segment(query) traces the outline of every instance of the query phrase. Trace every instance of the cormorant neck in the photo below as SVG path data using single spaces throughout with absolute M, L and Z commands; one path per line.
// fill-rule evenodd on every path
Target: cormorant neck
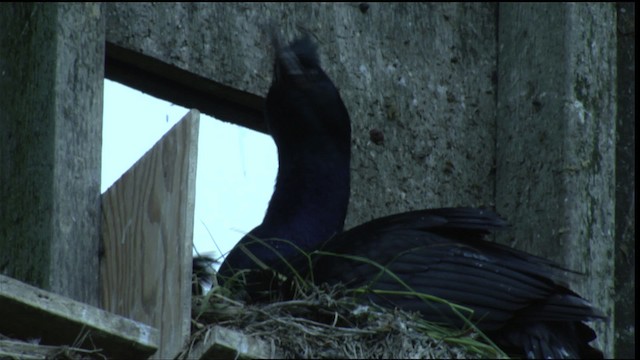
M 343 230 L 350 192 L 350 150 L 323 147 L 308 147 L 297 151 L 285 151 L 279 146 L 279 159 L 280 163 L 274 192 L 262 223 L 245 236 L 226 258 L 220 269 L 220 275 L 229 276 L 237 269 L 258 269 L 262 266 L 256 260 L 278 271 L 287 272 L 288 268 L 282 260 L 292 263 L 300 260 L 301 251 L 308 253 L 319 247 L 322 243 Z
M 350 193 L 350 154 L 340 150 L 315 147 L 296 152 L 282 151 L 279 155 L 279 168 L 275 189 L 263 222 L 259 228 L 260 235 L 264 238 L 280 238 L 293 241 L 305 251 L 318 245 L 343 229 Z

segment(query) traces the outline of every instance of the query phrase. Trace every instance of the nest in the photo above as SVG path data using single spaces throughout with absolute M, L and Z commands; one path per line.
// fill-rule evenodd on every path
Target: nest
M 419 314 L 379 306 L 359 300 L 354 291 L 340 286 L 318 286 L 305 284 L 296 287 L 296 294 L 292 299 L 261 304 L 248 304 L 234 299 L 227 289 L 216 286 L 204 296 L 193 296 L 193 325 L 191 342 L 177 358 L 182 359 L 190 358 L 190 350 L 205 338 L 214 325 L 239 330 L 246 335 L 263 340 L 266 344 L 273 344 L 276 350 L 271 356 L 287 358 L 459 358 L 504 357 L 503 353 L 493 345 L 486 343 L 482 335 L 473 330 L 451 330 L 424 321 Z

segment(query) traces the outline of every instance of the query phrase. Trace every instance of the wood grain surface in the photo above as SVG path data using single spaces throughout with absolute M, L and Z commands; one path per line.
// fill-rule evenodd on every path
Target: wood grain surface
M 192 110 L 157 143 L 103 195 L 103 219 L 102 223 L 104 253 L 101 259 L 101 274 L 103 306 L 107 310 L 153 326 L 160 330 L 160 347 L 154 358 L 173 358 L 188 338 L 190 333 L 191 279 L 191 252 L 193 232 L 199 115 L 198 110 Z

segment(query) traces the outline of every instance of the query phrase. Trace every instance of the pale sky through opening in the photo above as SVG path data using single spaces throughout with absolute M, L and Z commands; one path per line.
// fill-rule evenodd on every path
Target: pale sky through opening
M 277 168 L 277 156 L 275 144 L 269 136 L 243 127 L 223 122 L 201 113 L 200 120 L 194 226 L 194 244 L 199 253 L 214 252 L 214 256 L 227 253 L 243 235 L 261 222 L 273 190 Z M 116 82 L 105 79 L 103 123 L 102 170 L 101 193 L 107 189 L 187 113 L 187 109 L 156 98 Z

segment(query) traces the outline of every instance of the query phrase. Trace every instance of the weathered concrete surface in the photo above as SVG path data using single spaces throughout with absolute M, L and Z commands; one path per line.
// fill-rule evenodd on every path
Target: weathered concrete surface
M 553 259 L 588 275 L 578 279 L 576 289 L 613 317 L 598 336 L 606 352 L 612 356 L 612 324 L 617 321 L 612 303 L 614 259 L 633 260 L 622 248 L 613 250 L 617 233 L 628 228 L 615 228 L 615 117 L 615 7 L 608 4 L 504 4 L 498 5 L 486 4 L 369 4 L 367 10 L 355 4 L 143 4 L 107 3 L 107 41 L 116 61 L 135 63 L 122 69 L 130 79 L 145 75 L 148 79 L 165 77 L 159 87 L 195 91 L 179 99 L 210 114 L 259 128 L 261 101 L 269 86 L 272 54 L 262 26 L 270 20 L 280 25 L 287 39 L 304 27 L 317 38 L 324 67 L 340 89 L 351 114 L 353 125 L 352 196 L 347 228 L 380 215 L 417 208 L 462 205 L 496 205 L 515 226 L 502 241 Z M 0 101 L 1 232 L 0 265 L 3 272 L 84 301 L 95 273 L 69 274 L 83 268 L 95 269 L 92 258 L 97 252 L 100 139 L 102 28 L 100 5 L 9 5 L 3 5 L 0 14 L 0 89 L 4 95 Z M 68 246 L 73 241 L 89 241 L 81 246 Z M 626 234 L 619 245 L 631 244 Z M 619 146 L 618 151 L 626 152 L 630 146 Z M 67 283 L 73 277 L 83 284 Z
M 273 21 L 289 40 L 303 28 L 317 38 L 324 67 L 340 89 L 353 121 L 352 199 L 346 227 L 389 213 L 427 207 L 494 204 L 515 226 L 500 240 L 555 260 L 588 274 L 575 280 L 577 289 L 612 317 L 598 337 L 608 355 L 614 355 L 613 323 L 620 333 L 620 349 L 633 349 L 633 303 L 635 264 L 634 139 L 635 58 L 626 41 L 633 36 L 635 8 L 619 5 L 617 24 L 614 4 L 368 4 L 311 4 L 112 3 L 106 4 L 2 4 L 0 10 L 0 234 L 0 270 L 4 273 L 91 304 L 97 302 L 97 264 L 99 220 L 100 130 L 105 9 L 107 25 L 107 58 L 125 66 L 106 65 L 125 80 L 177 98 L 173 101 L 225 119 L 263 130 L 260 111 L 270 80 L 272 55 L 263 24 Z M 616 143 L 616 118 L 620 129 Z M 616 83 L 616 64 L 621 70 Z M 616 105 L 625 112 L 616 115 Z
M 382 4 L 372 3 L 365 13 L 355 4 L 163 4 L 135 4 L 113 3 L 107 5 L 107 41 L 111 46 L 134 50 L 230 88 L 249 94 L 266 95 L 270 81 L 272 52 L 263 25 L 272 20 L 280 26 L 286 38 L 292 39 L 304 27 L 317 38 L 324 67 L 339 88 L 351 114 L 353 126 L 352 199 L 347 223 L 349 227 L 378 216 L 417 208 L 462 205 L 492 205 L 493 199 L 495 85 L 492 81 L 496 68 L 495 5 L 479 4 Z M 372 128 L 384 133 L 384 144 L 377 145 L 369 139 Z M 247 106 L 255 106 L 253 98 L 239 95 L 235 100 Z M 194 86 L 207 89 L 207 85 L 193 78 L 188 81 Z M 215 116 L 219 114 L 206 111 L 207 104 L 189 104 Z M 217 101 L 212 92 L 208 101 Z M 238 123 L 243 120 L 222 117 Z
M 500 4 L 417 4 L 370 4 L 366 9 L 356 4 L 108 4 L 107 41 L 115 60 L 134 64 L 122 78 L 134 84 L 139 72 L 170 79 L 162 91 L 203 112 L 265 131 L 260 122 L 261 98 L 269 87 L 272 53 L 263 25 L 273 20 L 289 39 L 306 28 L 319 42 L 322 64 L 339 88 L 352 117 L 353 129 L 352 196 L 346 227 L 386 214 L 418 208 L 461 205 L 480 206 L 493 205 L 515 225 L 500 241 L 558 261 L 587 275 L 576 279 L 576 289 L 615 319 L 613 308 L 615 170 L 615 49 L 615 7 L 608 4 Z M 600 342 L 607 354 L 613 354 L 613 320 L 599 328 Z M 175 86 L 180 92 L 198 90 L 184 99 L 165 89 Z M 229 110 L 235 108 L 253 109 L 242 113 Z
M 635 165 L 635 10 L 635 3 L 617 3 L 617 30 L 618 34 L 617 57 L 617 108 L 618 112 L 617 121 L 616 168 L 616 200 L 615 219 L 616 224 L 615 249 L 615 320 L 614 327 L 616 331 L 614 354 L 620 358 L 632 358 L 636 357 L 635 340 L 636 314 L 635 309 Z
M 102 4 L 65 4 L 3 3 L 0 8 L 0 136 L 0 271 L 4 274 L 96 306 L 99 300 L 98 263 L 99 234 L 102 94 L 104 47 L 104 21 Z
M 514 227 L 500 239 L 511 245 L 554 260 L 568 267 L 586 273 L 573 283 L 576 290 L 613 318 L 614 272 L 615 144 L 616 94 L 616 57 L 615 8 L 613 4 L 549 4 L 501 4 L 499 14 L 499 39 L 496 202 L 498 211 L 508 216 Z M 599 344 L 609 356 L 613 353 L 613 321 L 597 324 Z

